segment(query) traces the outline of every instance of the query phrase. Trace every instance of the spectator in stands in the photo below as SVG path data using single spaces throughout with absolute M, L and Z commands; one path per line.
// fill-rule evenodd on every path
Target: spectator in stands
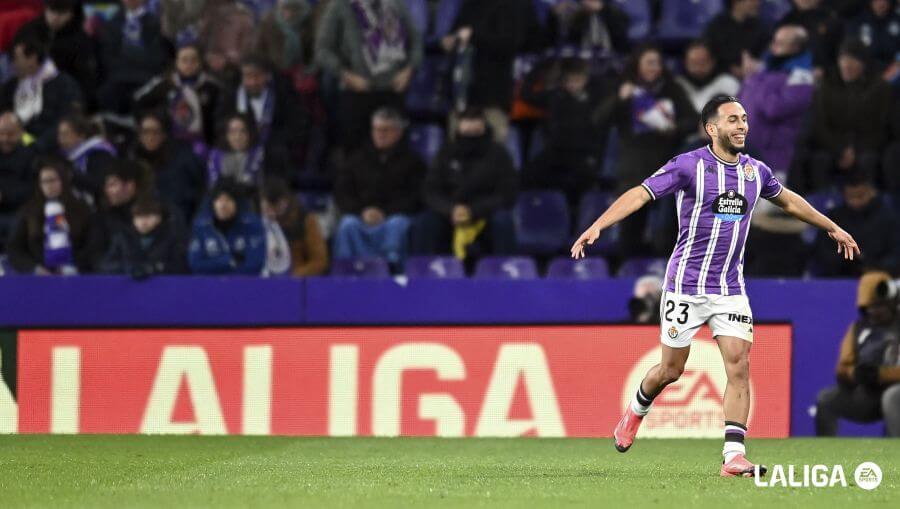
M 34 178 L 32 171 L 32 166 L 35 155 L 33 148 L 23 145 L 23 131 L 21 123 L 13 112 L 8 111 L 0 114 L 0 241 L 6 241 L 16 213 L 28 199 L 33 192 Z
M 328 249 L 316 217 L 306 211 L 291 192 L 286 182 L 278 178 L 269 178 L 264 181 L 261 191 L 260 207 L 266 232 L 266 241 L 267 253 L 264 273 L 270 275 L 291 275 L 297 277 L 315 276 L 324 274 L 328 265 Z
M 383 108 L 376 111 L 371 120 L 371 140 L 345 163 L 335 184 L 335 197 L 339 208 L 343 214 L 334 242 L 334 258 L 384 257 L 396 272 L 401 271 L 407 250 L 407 240 L 410 217 L 421 209 L 421 188 L 426 172 L 424 161 L 405 143 L 404 134 L 407 122 L 397 111 L 389 108 Z
M 268 148 L 262 144 L 250 115 L 242 113 L 234 113 L 225 117 L 221 127 L 219 146 L 208 153 L 207 170 L 208 183 L 210 187 L 223 177 L 234 181 L 245 193 L 257 188 L 264 176 L 271 175 L 285 176 L 287 163 L 281 152 L 273 145 Z
M 309 66 L 312 62 L 315 39 L 315 26 L 316 16 L 314 3 L 309 0 L 278 0 L 277 5 L 261 20 L 257 33 L 255 48 L 256 52 L 265 56 L 280 72 L 288 72 L 297 68 Z
M 134 92 L 156 75 L 162 73 L 171 57 L 171 49 L 161 33 L 159 20 L 146 6 L 146 0 L 122 0 L 122 8 L 103 28 L 100 35 L 101 61 L 105 78 L 98 95 L 101 108 L 120 114 L 128 113 Z
M 509 155 L 504 146 L 493 141 L 484 113 L 475 107 L 461 113 L 455 140 L 447 143 L 440 151 L 426 177 L 424 197 L 428 210 L 416 221 L 412 238 L 415 253 L 440 254 L 452 252 L 461 258 L 474 258 L 483 253 L 508 254 L 514 250 L 511 228 L 504 211 L 512 206 L 517 192 L 517 176 Z
M 745 80 L 739 97 L 752 123 L 753 133 L 749 139 L 751 153 L 763 160 L 783 179 L 790 168 L 796 144 L 811 103 L 814 91 L 814 79 L 812 67 L 812 54 L 808 47 L 808 39 L 805 29 L 798 25 L 784 25 L 776 30 L 769 49 L 761 62 L 745 54 L 743 63 Z
M 873 67 L 878 73 L 891 72 L 888 68 L 897 66 L 900 59 L 900 13 L 894 10 L 895 0 L 869 0 L 867 9 L 849 23 L 846 33 L 848 37 L 859 38 L 868 49 L 873 61 Z
M 292 89 L 286 86 L 272 74 L 269 63 L 262 56 L 252 55 L 243 59 L 240 70 L 242 75 L 239 84 L 226 92 L 219 104 L 218 118 L 223 119 L 238 113 L 247 114 L 251 120 L 262 144 L 266 144 L 268 148 L 290 146 L 303 136 L 302 132 L 306 125 L 306 120 L 298 106 L 298 101 Z
M 174 210 L 170 210 L 182 221 L 190 221 L 193 215 L 204 188 L 204 168 L 202 163 L 193 153 L 190 146 L 183 142 L 169 137 L 170 130 L 168 117 L 163 112 L 149 111 L 141 114 L 137 117 L 138 135 L 130 155 L 132 159 L 147 168 L 158 198 Z
M 822 231 L 816 241 L 814 258 L 815 270 L 819 275 L 827 277 L 857 277 L 868 270 L 883 270 L 896 274 L 900 268 L 900 219 L 895 211 L 885 203 L 871 181 L 863 173 L 855 173 L 848 177 L 843 186 L 844 203 L 828 213 L 829 217 L 838 222 L 866 249 L 850 263 L 835 254 L 831 240 Z
M 523 177 L 523 185 L 530 188 L 563 190 L 572 204 L 577 203 L 579 196 L 596 184 L 601 162 L 606 130 L 595 121 L 594 112 L 604 97 L 606 91 L 596 82 L 591 82 L 587 62 L 580 59 L 563 59 L 558 66 L 558 71 L 547 76 L 543 87 L 539 90 L 529 82 L 535 75 L 530 76 L 522 88 L 522 97 L 528 102 L 545 110 L 546 114 L 541 132 L 544 140 L 544 148 L 526 168 Z
M 37 180 L 36 192 L 19 212 L 7 243 L 7 251 L 11 265 L 19 273 L 40 275 L 63 274 L 67 275 L 88 272 L 93 262 L 95 251 L 92 247 L 92 225 L 90 209 L 72 193 L 70 168 L 66 161 L 53 156 L 43 156 L 35 161 L 35 173 Z
M 821 70 L 829 66 L 835 61 L 838 47 L 843 36 L 843 27 L 841 21 L 830 7 L 822 5 L 822 0 L 793 0 L 794 7 L 778 22 L 778 26 L 789 25 L 799 25 L 803 27 L 810 38 L 810 46 L 812 50 L 814 67 L 817 75 L 822 75 Z
M 889 126 L 888 114 L 891 110 L 891 88 L 871 71 L 867 49 L 859 40 L 849 40 L 842 44 L 838 61 L 838 72 L 827 78 L 816 92 L 813 100 L 812 121 L 813 151 L 808 170 L 809 179 L 814 190 L 828 187 L 833 181 L 835 173 L 845 174 L 851 171 L 863 171 L 875 183 L 879 177 L 881 151 L 885 148 Z
M 900 437 L 900 352 L 897 347 L 900 334 L 900 321 L 898 317 L 898 288 L 886 272 L 872 272 L 863 276 L 860 281 L 857 300 L 859 316 L 848 328 L 841 343 L 836 372 L 837 384 L 822 390 L 818 395 L 815 416 L 817 436 L 837 436 L 839 417 L 857 422 L 872 422 L 884 419 L 887 437 Z
M 230 68 L 239 66 L 243 58 L 251 52 L 254 44 L 256 31 L 254 15 L 243 2 L 235 0 L 225 0 L 213 1 L 207 0 L 199 27 L 198 42 L 201 47 L 205 49 L 204 59 L 209 69 L 217 78 L 225 80 L 230 73 Z
M 139 89 L 135 94 L 134 99 L 137 110 L 162 109 L 167 112 L 172 122 L 171 136 L 176 139 L 211 144 L 215 141 L 215 116 L 221 85 L 204 70 L 199 47 L 190 44 L 179 47 L 176 54 L 175 66 L 173 70 L 152 80 Z
M 747 247 L 744 272 L 746 276 L 763 277 L 801 277 L 805 272 L 810 249 L 804 241 L 802 234 L 809 226 L 805 223 L 788 215 L 784 211 L 767 200 L 761 200 L 757 204 L 752 217 Z
M 363 143 L 371 116 L 376 109 L 387 106 L 402 110 L 403 97 L 415 69 L 422 60 L 423 45 L 422 36 L 414 25 L 405 3 L 399 0 L 332 0 L 324 11 L 318 30 L 316 44 L 316 60 L 322 68 L 340 81 L 341 92 L 338 101 L 338 123 L 340 127 L 340 140 L 346 152 Z
M 162 34 L 169 40 L 179 43 L 197 40 L 198 28 L 208 0 L 159 0 L 160 21 Z
M 547 22 L 548 40 L 553 46 L 564 45 L 594 50 L 610 54 L 625 54 L 629 46 L 628 34 L 629 22 L 628 16 L 612 2 L 607 0 L 562 0 L 554 5 Z
M 101 263 L 99 272 L 129 275 L 138 280 L 154 275 L 169 274 L 181 274 L 187 272 L 186 253 L 186 245 L 184 237 L 173 218 L 169 217 L 163 205 L 155 199 L 143 198 L 136 201 L 130 208 L 132 219 L 130 224 L 114 233 L 110 241 L 110 245 Z
M 92 106 L 95 100 L 97 67 L 94 42 L 84 31 L 84 17 L 80 0 L 46 0 L 43 15 L 24 25 L 18 32 L 19 36 L 29 37 L 39 41 L 48 51 L 49 56 L 59 70 L 71 76 L 80 86 L 80 90 L 88 105 Z
M 714 57 L 724 69 L 736 76 L 742 77 L 742 54 L 747 51 L 751 56 L 758 58 L 766 48 L 769 40 L 769 30 L 759 17 L 761 0 L 728 0 L 728 8 L 710 21 L 706 28 L 704 37 L 709 43 L 708 47 L 712 52 Z
M 252 211 L 250 204 L 230 182 L 222 181 L 216 183 L 209 195 L 209 199 L 194 222 L 192 238 L 189 246 L 188 261 L 192 274 L 232 274 L 259 275 L 263 270 L 266 259 L 266 234 L 260 217 Z
M 36 139 L 37 149 L 44 151 L 52 148 L 57 124 L 62 117 L 82 105 L 82 99 L 78 85 L 70 76 L 58 70 L 53 61 L 48 58 L 40 41 L 30 38 L 21 38 L 13 43 L 12 60 L 16 77 L 5 83 L 0 100 L 0 110 L 13 110 L 22 122 L 26 131 Z
M 711 44 L 701 39 L 690 43 L 685 50 L 684 65 L 684 73 L 675 78 L 676 82 L 681 86 L 698 115 L 709 100 L 717 95 L 736 96 L 740 88 L 740 83 L 733 75 L 719 70 L 719 63 L 713 53 Z
M 455 111 L 459 112 L 470 106 L 482 108 L 489 123 L 495 140 L 501 142 L 505 141 L 508 130 L 508 115 L 513 99 L 513 64 L 516 54 L 526 41 L 529 16 L 528 10 L 533 8 L 530 0 L 463 0 L 455 21 L 452 33 L 444 37 L 441 43 L 444 50 L 455 55 L 460 76 L 468 77 L 455 84 L 457 89 Z M 458 130 L 453 116 L 449 130 L 452 134 Z M 474 56 L 469 52 L 469 48 L 474 49 Z
M 115 237 L 131 227 L 133 220 L 131 210 L 139 195 L 143 194 L 144 188 L 140 167 L 134 163 L 125 159 L 116 158 L 108 165 L 104 180 L 103 198 L 100 203 L 99 211 L 95 217 L 95 223 L 93 244 L 100 254 L 106 253 Z
M 99 129 L 87 118 L 79 114 L 73 114 L 65 117 L 59 122 L 57 137 L 57 143 L 63 155 L 72 163 L 74 170 L 72 183 L 76 191 L 82 193 L 89 202 L 94 203 L 99 199 L 104 181 L 106 168 L 117 154 L 116 149 L 99 133 Z
M 682 89 L 670 76 L 663 64 L 660 51 L 655 46 L 645 45 L 635 50 L 627 63 L 623 78 L 618 90 L 605 99 L 597 112 L 601 123 L 612 123 L 617 129 L 619 137 L 619 157 L 616 168 L 616 189 L 623 191 L 636 185 L 659 168 L 675 153 L 688 134 L 696 130 L 699 118 L 690 101 Z M 643 234 L 647 216 L 646 209 L 641 210 L 622 223 L 620 245 L 623 256 L 644 255 Z

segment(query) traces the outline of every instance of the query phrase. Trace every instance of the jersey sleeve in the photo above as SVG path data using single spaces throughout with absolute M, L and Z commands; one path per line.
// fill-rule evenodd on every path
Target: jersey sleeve
M 647 191 L 654 200 L 667 196 L 690 185 L 692 172 L 688 165 L 685 157 L 675 157 L 650 176 L 644 180 L 641 184 Z
M 761 188 L 760 193 L 760 197 L 767 199 L 772 199 L 778 196 L 783 190 L 783 186 L 774 173 L 767 165 L 760 163 L 758 167 Z

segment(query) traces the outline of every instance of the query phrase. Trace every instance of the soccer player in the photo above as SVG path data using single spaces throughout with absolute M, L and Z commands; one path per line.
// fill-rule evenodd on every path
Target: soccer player
M 571 249 L 572 258 L 584 258 L 586 246 L 594 243 L 603 231 L 638 210 L 650 201 L 675 193 L 679 228 L 678 241 L 668 263 L 661 305 L 662 360 L 647 372 L 614 432 L 615 446 L 622 453 L 630 448 L 643 418 L 649 411 L 653 401 L 666 386 L 679 379 L 688 358 L 692 338 L 704 323 L 709 323 L 722 355 L 727 376 L 724 398 L 725 438 L 720 476 L 753 477 L 755 465 L 746 459 L 744 441 L 747 429 L 750 402 L 749 385 L 749 354 L 753 338 L 752 314 L 746 294 L 743 275 L 744 249 L 753 210 L 760 198 L 769 200 L 793 216 L 824 230 L 837 244 L 837 253 L 850 260 L 861 252 L 849 234 L 806 202 L 802 197 L 783 186 L 765 164 L 742 153 L 749 128 L 747 113 L 735 97 L 715 96 L 701 111 L 701 123 L 712 144 L 699 149 L 676 156 L 641 184 L 625 192 L 577 239 Z M 767 470 L 760 465 L 761 476 Z

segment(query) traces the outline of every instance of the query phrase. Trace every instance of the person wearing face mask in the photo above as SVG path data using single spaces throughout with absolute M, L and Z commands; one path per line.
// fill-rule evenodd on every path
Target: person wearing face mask
M 127 274 L 138 280 L 144 279 L 152 275 L 171 274 L 181 274 L 186 272 L 186 246 L 183 234 L 170 219 L 163 205 L 154 199 L 140 198 L 130 208 L 132 219 L 130 224 L 116 233 L 111 240 L 109 249 L 100 264 L 99 272 L 113 274 Z
M 619 138 L 619 156 L 616 167 L 616 190 L 622 192 L 639 184 L 643 178 L 664 164 L 684 141 L 688 134 L 696 130 L 699 116 L 681 87 L 673 80 L 664 66 L 660 50 L 652 45 L 644 45 L 634 51 L 626 65 L 622 82 L 616 91 L 604 100 L 597 112 L 600 123 L 612 123 L 616 128 Z M 623 257 L 649 254 L 643 238 L 647 214 L 646 209 L 642 209 L 622 223 L 619 247 Z
M 414 222 L 412 235 L 413 251 L 419 254 L 440 254 L 449 253 L 454 236 L 478 237 L 478 242 L 457 242 L 453 251 L 459 257 L 469 259 L 488 252 L 495 254 L 510 254 L 514 249 L 511 230 L 502 212 L 512 206 L 517 192 L 517 176 L 510 157 L 505 148 L 493 140 L 483 112 L 476 108 L 470 108 L 460 115 L 456 139 L 445 144 L 437 156 L 425 179 L 424 188 L 424 200 L 428 209 Z
M 881 270 L 897 273 L 900 269 L 900 219 L 890 206 L 885 203 L 870 179 L 863 173 L 857 172 L 846 177 L 843 187 L 844 203 L 828 213 L 829 217 L 840 224 L 866 247 L 864 252 L 851 263 L 838 263 L 833 258 L 833 249 L 828 238 L 820 235 L 816 240 L 814 255 L 816 275 L 827 277 L 856 277 L 869 270 Z
M 868 50 L 861 41 L 850 39 L 842 43 L 837 62 L 837 70 L 822 83 L 814 97 L 811 123 L 812 127 L 812 153 L 807 169 L 807 177 L 811 189 L 825 189 L 834 182 L 836 176 L 845 175 L 854 171 L 862 171 L 876 184 L 881 183 L 880 166 L 881 153 L 886 146 L 892 100 L 890 86 L 872 72 Z
M 59 70 L 68 74 L 80 85 L 81 92 L 89 108 L 93 108 L 95 101 L 97 67 L 95 43 L 83 30 L 84 20 L 81 0 L 46 0 L 43 14 L 20 28 L 18 34 L 39 40 L 48 50 L 48 54 Z
M 817 436 L 837 436 L 839 417 L 856 422 L 875 422 L 884 419 L 887 437 L 900 437 L 900 319 L 898 315 L 898 294 L 897 283 L 886 272 L 871 272 L 862 276 L 859 283 L 857 302 L 859 316 L 848 328 L 841 343 L 836 372 L 837 384 L 824 389 L 818 394 L 815 415 Z
M 215 142 L 215 114 L 221 88 L 221 84 L 204 70 L 199 47 L 191 44 L 178 47 L 174 69 L 168 73 L 152 79 L 134 94 L 135 111 L 142 111 L 158 109 L 166 111 L 171 121 L 171 136 L 176 139 L 192 142 L 201 142 L 208 145 Z
M 71 180 L 71 169 L 65 160 L 52 156 L 42 156 L 36 160 L 34 165 L 37 182 L 35 194 L 22 208 L 19 212 L 7 242 L 7 251 L 10 263 L 17 273 L 41 275 L 61 274 L 65 275 L 89 272 L 94 261 L 96 251 L 92 239 L 92 223 L 90 209 L 72 193 Z

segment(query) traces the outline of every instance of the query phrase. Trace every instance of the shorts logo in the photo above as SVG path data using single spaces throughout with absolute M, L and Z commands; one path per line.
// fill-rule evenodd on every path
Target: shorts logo
M 749 181 L 755 181 L 755 173 L 753 167 L 748 164 L 742 165 L 741 173 L 743 176 L 744 180 Z
M 678 329 L 673 326 L 669 328 L 667 332 L 668 336 L 672 339 L 676 339 L 678 335 Z
M 748 201 L 734 190 L 731 189 L 715 198 L 712 204 L 713 214 L 717 219 L 727 222 L 735 222 L 741 220 L 747 212 L 748 206 Z
M 752 324 L 753 322 L 752 317 L 745 315 L 733 313 L 728 313 L 728 321 L 733 322 L 737 322 L 747 324 Z

